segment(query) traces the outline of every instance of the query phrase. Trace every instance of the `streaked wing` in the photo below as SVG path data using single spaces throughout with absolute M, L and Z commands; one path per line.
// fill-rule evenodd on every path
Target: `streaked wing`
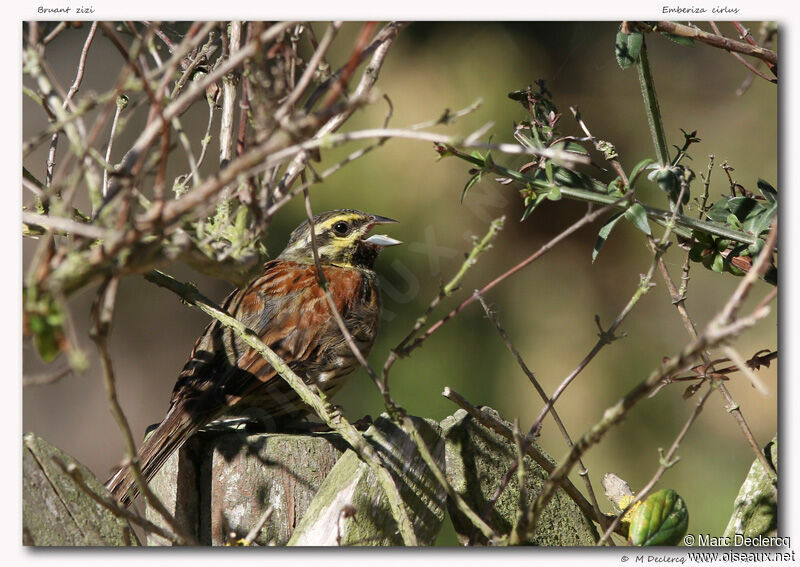
M 296 372 L 302 376 L 320 362 L 325 347 L 334 336 L 342 339 L 323 293 L 317 282 L 315 266 L 283 261 L 266 264 L 265 273 L 247 287 L 230 294 L 222 307 L 252 330 Z M 194 347 L 191 358 L 180 375 L 172 396 L 172 402 L 194 400 L 192 411 L 202 414 L 211 412 L 211 408 L 219 408 L 211 419 L 215 419 L 245 397 L 248 406 L 256 405 L 274 413 L 292 413 L 275 411 L 278 406 L 295 404 L 296 397 L 289 387 L 277 376 L 275 371 L 262 356 L 239 339 L 232 330 L 214 321 L 207 328 Z M 337 308 L 345 319 L 364 284 L 364 278 L 356 271 L 325 267 L 324 272 Z

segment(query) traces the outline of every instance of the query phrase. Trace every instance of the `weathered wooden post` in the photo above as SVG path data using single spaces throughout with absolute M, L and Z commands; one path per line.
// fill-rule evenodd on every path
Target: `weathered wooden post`
M 200 432 L 192 437 L 183 448 L 171 457 L 152 481 L 151 487 L 180 524 L 203 545 L 224 545 L 230 541 L 232 532 L 241 538 L 255 525 L 269 506 L 273 507 L 272 515 L 255 541 L 261 545 L 285 545 L 323 481 L 347 447 L 338 435 L 330 433 L 300 435 L 279 433 L 251 434 L 237 428 L 220 428 Z M 147 516 L 154 523 L 164 526 L 164 520 L 148 505 Z M 147 545 L 171 545 L 161 537 L 149 534 Z
M 232 427 L 198 433 L 178 452 L 172 456 L 151 483 L 154 492 L 183 526 L 204 545 L 225 545 L 232 531 L 239 538 L 244 537 L 271 505 L 274 511 L 254 542 L 261 545 L 401 545 L 389 507 L 375 476 L 339 436 L 333 433 L 299 434 L 250 434 Z M 421 545 L 433 544 L 445 515 L 445 494 L 423 462 L 413 441 L 389 419 L 379 418 L 364 435 L 387 464 L 408 510 Z M 413 418 L 431 452 L 444 469 L 444 445 L 437 423 Z M 148 506 L 147 516 L 154 524 L 163 525 L 163 519 Z M 150 534 L 148 545 L 169 545 L 164 539 Z
M 115 516 L 107 509 L 95 501 L 79 487 L 71 477 L 59 467 L 54 459 L 67 466 L 74 466 L 76 472 L 89 489 L 98 494 L 110 495 L 92 473 L 72 457 L 33 434 L 29 433 L 23 436 L 23 467 L 22 490 L 23 512 L 23 544 L 34 546 L 123 546 L 140 545 L 128 522 Z

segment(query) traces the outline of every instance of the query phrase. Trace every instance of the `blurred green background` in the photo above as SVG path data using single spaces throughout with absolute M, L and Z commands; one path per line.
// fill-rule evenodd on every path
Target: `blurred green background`
M 653 153 L 635 69 L 622 72 L 615 61 L 613 48 L 618 22 L 454 23 L 413 23 L 399 35 L 380 74 L 376 90 L 391 97 L 394 112 L 390 125 L 397 128 L 437 118 L 447 109 L 454 111 L 483 98 L 482 108 L 453 124 L 432 130 L 466 135 L 491 120 L 493 142 L 512 141 L 513 123 L 526 117 L 521 107 L 506 94 L 543 78 L 562 114 L 563 133 L 581 135 L 568 108 L 577 104 L 594 136 L 614 143 L 626 170 Z M 585 205 L 566 201 L 546 202 L 521 224 L 522 203 L 515 189 L 485 178 L 459 203 L 470 165 L 455 158 L 440 160 L 429 142 L 395 139 L 311 189 L 313 209 L 357 208 L 400 220 L 385 231 L 407 244 L 387 250 L 379 260 L 385 311 L 380 335 L 369 360 L 379 368 L 390 350 L 404 337 L 438 290 L 457 270 L 475 235 L 484 235 L 491 220 L 505 214 L 506 229 L 466 277 L 460 290 L 431 315 L 434 322 L 479 287 L 526 257 L 584 213 Z M 652 258 L 641 234 L 626 223 L 619 224 L 593 266 L 591 252 L 600 223 L 584 229 L 486 295 L 519 350 L 546 390 L 551 393 L 589 351 L 597 339 L 595 313 L 607 328 L 631 296 Z M 734 93 L 749 72 L 728 53 L 702 45 L 687 49 L 652 33 L 646 38 L 669 144 L 682 144 L 680 129 L 696 132 L 703 142 L 691 148 L 690 168 L 705 173 L 709 153 L 717 157 L 711 185 L 712 202 L 729 189 L 719 164 L 727 160 L 737 181 L 752 190 L 759 176 L 777 186 L 777 88 L 757 78 L 743 97 Z M 490 405 L 527 430 L 543 404 L 476 303 L 445 325 L 409 358 L 396 363 L 389 378 L 394 398 L 414 414 L 439 420 L 457 409 L 440 394 L 447 385 L 476 404 Z M 121 281 L 112 345 L 121 402 L 137 435 L 164 416 L 175 377 L 208 319 L 200 312 L 186 308 L 172 295 L 134 276 Z M 620 328 L 629 336 L 606 347 L 566 392 L 556 407 L 574 439 L 598 421 L 605 409 L 689 340 L 660 278 Z M 97 358 L 87 334 L 88 313 L 94 290 L 83 290 L 70 303 L 81 342 L 93 362 L 89 371 L 47 386 L 23 391 L 23 430 L 35 432 L 79 459 L 104 480 L 123 454 L 123 441 L 106 407 Z M 688 503 L 691 533 L 722 534 L 753 455 L 719 395 L 714 394 L 679 450 L 680 462 L 666 473 L 660 486 L 674 488 Z M 675 384 L 643 402 L 584 459 L 604 509 L 610 509 L 598 481 L 604 472 L 616 472 L 637 491 L 658 468 L 658 449 L 670 446 L 698 399 L 682 400 L 683 386 Z M 777 363 L 759 373 L 772 394 L 762 397 L 738 374 L 727 384 L 761 445 L 777 432 Z M 724 303 L 739 280 L 693 264 L 687 306 L 701 328 Z M 365 372 L 358 372 L 336 398 L 348 417 L 377 416 L 383 405 Z M 116 79 L 121 59 L 102 36 L 90 52 L 83 92 L 108 90 Z M 87 27 L 63 33 L 48 47 L 48 61 L 63 84 L 70 85 Z M 299 201 L 286 206 L 272 222 L 268 245 L 275 256 L 305 214 Z M 777 311 L 737 343 L 745 358 L 762 348 L 777 349 Z M 167 270 L 178 278 L 195 281 L 206 295 L 221 301 L 231 287 L 177 264 Z M 380 99 L 347 122 L 343 131 L 381 126 L 388 106 Z M 331 49 L 329 61 L 345 61 L 361 24 L 347 22 Z M 540 444 L 558 460 L 567 450 L 551 419 L 545 421 Z M 202 102 L 190 110 L 183 122 L 191 140 L 199 141 L 205 128 L 206 110 Z M 38 132 L 46 125 L 41 111 L 26 99 L 23 103 L 23 138 Z M 29 343 L 24 344 L 24 373 L 35 373 L 44 369 Z M 43 177 L 46 149 L 23 160 L 32 173 Z M 645 181 L 641 197 L 653 206 L 665 207 L 663 195 Z M 684 255 L 674 246 L 665 258 L 677 282 Z M 323 153 L 320 171 L 356 148 L 350 146 Z M 114 146 L 121 152 L 131 144 L 137 130 L 133 120 Z M 748 300 L 750 307 L 769 290 L 761 281 Z M 495 154 L 496 161 L 519 165 L 521 160 Z M 25 263 L 36 244 L 25 240 Z M 439 542 L 456 543 L 449 528 Z M 735 38 L 734 27 L 722 22 L 723 31 Z M 319 38 L 325 25 L 314 23 Z M 702 191 L 696 180 L 693 195 Z

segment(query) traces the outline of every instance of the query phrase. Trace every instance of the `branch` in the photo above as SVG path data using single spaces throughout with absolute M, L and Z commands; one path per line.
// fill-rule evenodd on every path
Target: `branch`
M 643 31 L 659 31 L 697 40 L 707 44 L 727 51 L 739 53 L 757 58 L 777 66 L 777 55 L 774 51 L 727 38 L 714 34 L 706 32 L 698 28 L 688 26 L 674 22 L 660 21 L 651 26 L 642 22 L 635 22 L 636 26 Z

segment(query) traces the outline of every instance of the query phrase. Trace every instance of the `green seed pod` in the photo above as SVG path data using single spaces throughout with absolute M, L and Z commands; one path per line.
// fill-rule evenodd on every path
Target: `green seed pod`
M 723 255 L 718 253 L 712 256 L 713 259 L 711 265 L 711 270 L 720 273 L 724 272 L 726 268 L 725 257 L 724 259 Z
M 723 238 L 722 238 L 715 240 L 715 247 L 717 251 L 723 251 L 727 249 L 728 249 L 731 244 L 731 240 Z
M 765 242 L 762 238 L 758 238 L 755 243 L 751 244 L 748 248 L 748 250 L 752 256 L 756 256 L 760 252 L 763 247 Z

